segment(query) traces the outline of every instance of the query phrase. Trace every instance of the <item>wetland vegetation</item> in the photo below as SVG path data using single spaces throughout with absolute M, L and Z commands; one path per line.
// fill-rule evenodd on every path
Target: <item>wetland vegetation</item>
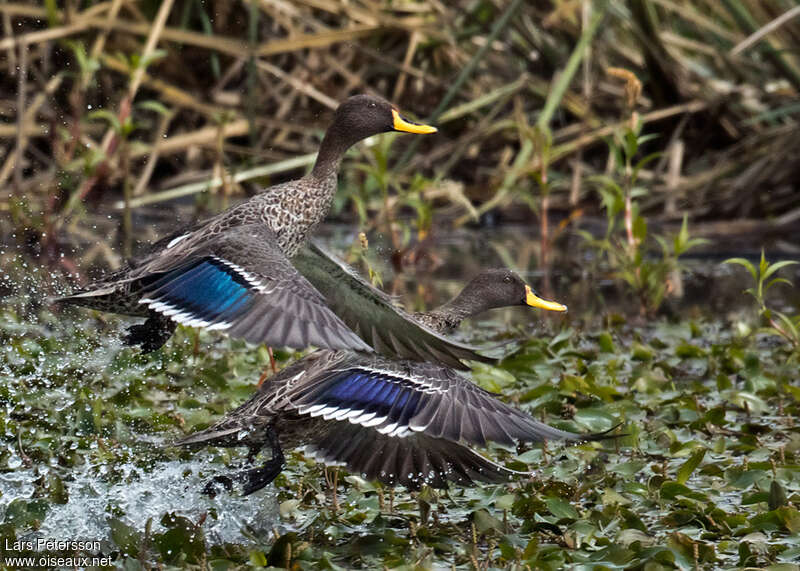
M 800 18 L 791 2 L 647 0 L 560 3 L 487 0 L 454 3 L 315 0 L 290 3 L 175 0 L 45 2 L 1 2 L 0 102 L 0 539 L 96 540 L 123 569 L 169 568 L 608 569 L 797 569 L 800 558 L 800 320 L 797 159 Z M 381 486 L 289 452 L 287 468 L 270 486 L 251 496 L 200 493 L 207 480 L 243 464 L 246 453 L 235 449 L 185 451 L 168 443 L 210 424 L 248 398 L 271 359 L 267 351 L 213 332 L 181 327 L 163 349 L 147 355 L 120 343 L 130 319 L 49 304 L 49 299 L 110 270 L 157 238 L 242 200 L 263 186 L 296 177 L 308 167 L 336 102 L 363 90 L 380 94 L 441 131 L 418 142 L 385 134 L 354 148 L 345 162 L 333 215 L 320 232 L 321 241 L 412 310 L 441 304 L 482 267 L 510 266 L 544 294 L 570 305 L 569 314 L 552 316 L 517 307 L 474 320 L 457 335 L 505 356 L 497 365 L 473 364 L 472 380 L 540 420 L 573 432 L 604 431 L 622 422 L 622 438 L 573 446 L 490 448 L 481 452 L 504 466 L 534 474 L 506 484 L 413 493 Z M 279 368 L 303 354 L 275 348 Z

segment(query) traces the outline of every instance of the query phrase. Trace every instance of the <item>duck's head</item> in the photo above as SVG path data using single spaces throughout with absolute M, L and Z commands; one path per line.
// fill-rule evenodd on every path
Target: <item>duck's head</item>
M 393 131 L 422 134 L 437 133 L 436 127 L 416 123 L 403 117 L 397 108 L 387 101 L 377 96 L 361 94 L 350 97 L 338 106 L 335 112 L 333 120 L 326 132 L 313 172 L 319 176 L 326 176 L 336 172 L 341 159 L 347 149 L 359 141 L 376 134 Z
M 553 311 L 563 312 L 568 309 L 565 305 L 552 301 L 548 301 L 541 298 L 513 271 L 506 269 L 485 270 L 472 279 L 462 291 L 457 299 L 472 308 L 475 313 L 489 309 L 523 305 Z
M 416 123 L 404 118 L 396 107 L 387 101 L 377 96 L 361 94 L 350 97 L 338 106 L 328 132 L 348 141 L 354 142 L 379 133 L 394 131 L 422 134 L 436 133 L 437 129 L 431 126 Z

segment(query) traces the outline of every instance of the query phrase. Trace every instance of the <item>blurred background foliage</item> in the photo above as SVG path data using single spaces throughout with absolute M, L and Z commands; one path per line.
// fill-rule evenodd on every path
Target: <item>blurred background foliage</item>
M 178 206 L 192 206 L 179 217 L 205 216 L 270 184 L 298 176 L 308 167 L 336 103 L 354 92 L 373 92 L 387 97 L 412 116 L 439 125 L 439 135 L 422 139 L 388 136 L 352 151 L 359 169 L 347 164 L 336 212 L 339 219 L 357 219 L 366 230 L 406 217 L 418 236 L 426 236 L 434 217 L 452 224 L 542 221 L 542 263 L 547 266 L 547 239 L 558 232 L 547 216 L 575 225 L 608 207 L 610 189 L 620 188 L 626 217 L 645 216 L 654 224 L 674 222 L 676 232 L 685 213 L 712 235 L 791 231 L 800 217 L 797 128 L 800 69 L 798 9 L 791 0 L 472 1 L 301 0 L 296 2 L 207 0 L 77 1 L 0 3 L 3 33 L 0 43 L 0 212 L 5 233 L 72 271 L 71 261 L 58 256 L 64 242 L 91 246 L 87 258 L 113 267 L 139 243 L 173 224 Z M 394 247 L 405 246 L 414 235 L 397 226 L 389 228 Z M 638 138 L 635 150 L 623 143 L 626 129 Z

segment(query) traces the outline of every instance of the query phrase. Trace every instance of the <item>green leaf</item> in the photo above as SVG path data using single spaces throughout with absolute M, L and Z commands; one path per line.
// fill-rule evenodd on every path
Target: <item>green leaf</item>
M 559 519 L 566 519 L 575 520 L 579 519 L 579 515 L 575 508 L 568 502 L 558 497 L 549 497 L 544 499 L 548 509 L 553 515 Z
M 104 109 L 100 109 L 89 113 L 87 116 L 88 119 L 93 120 L 98 119 L 107 121 L 111 126 L 116 133 L 121 133 L 122 129 L 118 116 L 110 111 Z
M 776 509 L 775 511 L 779 519 L 784 525 L 789 532 L 796 535 L 796 534 L 800 533 L 800 512 L 793 507 L 785 506 Z
M 638 140 L 635 133 L 629 129 L 624 132 L 624 149 L 627 160 L 631 160 L 635 156 L 638 151 Z
M 112 540 L 123 553 L 134 556 L 139 554 L 142 538 L 142 534 L 134 528 L 116 518 L 109 518 L 108 523 L 110 530 Z
M 649 347 L 637 342 L 635 342 L 632 348 L 631 356 L 633 360 L 646 362 L 650 361 L 654 358 L 655 354 L 653 350 Z
M 633 222 L 633 233 L 634 237 L 642 243 L 646 240 L 647 236 L 647 223 L 645 219 L 641 216 L 637 216 Z
M 249 553 L 249 558 L 250 562 L 253 566 L 257 568 L 261 568 L 266 567 L 267 563 L 267 559 L 265 553 L 260 550 L 254 550 Z
M 501 521 L 492 515 L 485 509 L 480 509 L 472 512 L 472 519 L 478 532 L 483 534 L 490 530 L 503 531 L 503 525 Z
M 511 386 L 517 381 L 514 375 L 503 369 L 483 363 L 476 363 L 472 365 L 473 373 L 473 380 L 481 387 L 492 392 L 499 393 L 503 388 Z
M 615 353 L 615 348 L 612 336 L 608 332 L 604 331 L 598 336 L 598 345 L 601 352 L 610 353 Z
M 773 313 L 778 317 L 788 331 L 792 338 L 795 342 L 800 341 L 800 333 L 797 327 L 793 321 L 786 315 L 781 312 L 775 311 Z
M 791 265 L 797 264 L 797 261 L 789 260 L 782 260 L 768 265 L 767 271 L 762 271 L 761 278 L 762 280 L 766 280 L 773 274 L 777 271 L 784 267 Z
M 19 498 L 13 498 L 5 509 L 4 522 L 13 524 L 16 528 L 23 528 L 33 525 L 37 522 L 43 521 L 50 507 L 49 502 L 43 499 L 35 499 L 31 500 Z
M 633 168 L 632 177 L 633 180 L 637 180 L 639 171 L 651 162 L 663 156 L 663 152 L 654 152 L 647 155 L 638 161 Z
M 769 290 L 772 286 L 779 283 L 783 283 L 790 286 L 794 285 L 787 279 L 779 277 L 773 279 L 767 283 L 764 289 L 765 292 Z
M 706 356 L 706 351 L 701 348 L 697 346 L 686 342 L 683 342 L 675 348 L 675 354 L 682 359 L 698 358 L 702 358 Z
M 156 61 L 163 58 L 167 56 L 167 50 L 157 49 L 151 52 L 143 57 L 137 54 L 134 63 L 134 67 L 142 66 L 145 70 L 150 65 Z
M 607 430 L 618 424 L 620 421 L 608 412 L 599 408 L 582 408 L 577 411 L 574 416 L 574 420 L 585 426 L 591 431 L 596 432 Z
M 148 100 L 137 103 L 136 106 L 141 109 L 153 111 L 164 116 L 168 116 L 171 112 L 167 107 L 160 102 L 155 100 Z
M 745 268 L 751 275 L 754 280 L 758 280 L 758 275 L 756 269 L 750 261 L 744 258 L 730 258 L 723 261 L 723 264 L 732 264 L 739 265 Z
M 694 452 L 678 470 L 676 476 L 676 481 L 680 484 L 685 484 L 691 475 L 701 462 L 705 455 L 706 451 L 705 447 Z
M 665 481 L 661 486 L 660 491 L 660 495 L 663 500 L 673 500 L 681 496 L 700 501 L 704 501 L 708 500 L 706 495 L 693 490 L 682 484 L 672 481 Z
M 59 24 L 58 8 L 58 4 L 56 0 L 45 0 L 45 5 L 47 18 L 49 27 L 54 28 Z
M 552 350 L 557 351 L 563 348 L 571 337 L 574 336 L 574 330 L 570 329 L 566 329 L 561 331 L 552 339 L 548 345 Z
M 170 513 L 166 513 L 162 518 L 160 523 L 169 529 L 162 534 L 155 534 L 153 540 L 163 559 L 170 562 L 178 562 L 184 555 L 187 562 L 194 563 L 198 562 L 205 556 L 206 550 L 205 540 L 202 529 L 185 517 Z
M 783 506 L 788 505 L 788 501 L 785 490 L 777 480 L 773 480 L 771 484 L 768 499 L 768 506 L 771 511 Z
M 652 133 L 650 134 L 642 135 L 638 137 L 638 145 L 640 146 L 647 142 L 651 140 L 654 140 L 660 137 L 660 134 L 656 133 Z

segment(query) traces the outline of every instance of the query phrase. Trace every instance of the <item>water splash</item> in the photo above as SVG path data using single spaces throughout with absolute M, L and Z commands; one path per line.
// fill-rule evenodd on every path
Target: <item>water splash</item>
M 256 538 L 267 537 L 280 520 L 274 489 L 270 487 L 246 497 L 222 492 L 214 499 L 200 493 L 210 477 L 228 471 L 211 452 L 199 451 L 189 460 L 176 459 L 173 452 L 165 453 L 160 446 L 176 437 L 148 424 L 137 430 L 136 418 L 120 419 L 134 407 L 153 409 L 153 413 L 174 411 L 182 398 L 208 396 L 208 387 L 196 386 L 196 367 L 167 373 L 160 358 L 142 359 L 134 352 L 127 356 L 120 339 L 128 320 L 104 316 L 101 335 L 97 335 L 98 323 L 88 310 L 56 315 L 42 308 L 50 294 L 68 294 L 72 288 L 15 258 L 16 270 L 0 269 L 0 288 L 5 294 L 0 305 L 0 339 L 8 340 L 0 346 L 0 383 L 6 392 L 0 396 L 0 417 L 3 441 L 0 445 L 0 522 L 6 519 L 10 504 L 16 500 L 32 500 L 41 496 L 41 477 L 59 478 L 66 491 L 66 503 L 49 502 L 35 536 L 52 539 L 111 540 L 108 519 L 115 518 L 141 532 L 152 518 L 152 533 L 165 531 L 159 520 L 169 511 L 195 522 L 203 521 L 202 528 L 209 545 L 227 543 L 249 544 Z M 117 417 L 115 425 L 98 424 L 88 428 L 79 426 L 84 417 L 92 419 L 91 401 L 97 399 L 105 401 L 127 391 L 129 384 L 156 377 L 160 379 L 143 390 L 147 398 L 103 410 Z M 113 439 L 114 446 L 98 455 L 98 440 Z M 62 431 L 51 444 L 39 444 L 41 438 L 48 439 L 56 426 Z M 193 389 L 184 393 L 174 387 L 182 382 Z M 69 458 L 68 466 L 59 464 L 58 455 Z
M 163 513 L 172 512 L 196 522 L 205 517 L 202 528 L 210 544 L 251 542 L 253 536 L 264 538 L 279 521 L 278 505 L 273 490 L 269 488 L 246 497 L 224 493 L 212 499 L 201 492 L 210 475 L 219 471 L 219 465 L 211 465 L 208 458 L 199 457 L 189 461 L 171 461 L 157 463 L 147 470 L 128 463 L 117 467 L 124 475 L 118 481 L 108 482 L 97 476 L 97 467 L 86 466 L 74 469 L 65 483 L 70 499 L 64 504 L 51 504 L 37 534 L 42 537 L 63 540 L 67 529 L 70 539 L 110 540 L 108 520 L 112 515 L 137 530 L 144 530 L 147 520 L 153 518 L 153 532 L 163 531 L 159 522 Z M 27 468 L 0 474 L 0 520 L 4 519 L 9 503 L 16 498 L 31 498 L 34 491 L 34 481 L 42 475 L 42 469 Z

